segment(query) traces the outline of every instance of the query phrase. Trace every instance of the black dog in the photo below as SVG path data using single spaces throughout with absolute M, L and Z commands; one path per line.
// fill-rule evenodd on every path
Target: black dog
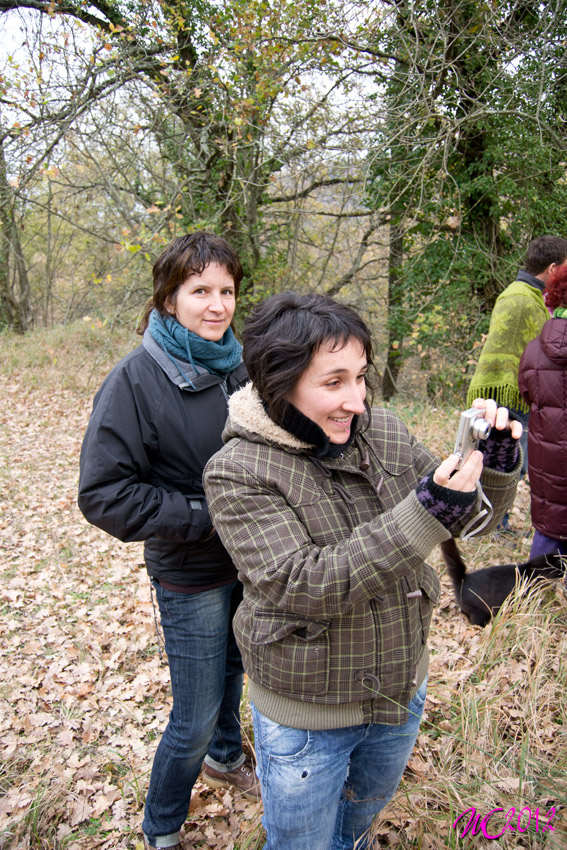
M 560 578 L 565 574 L 565 560 L 559 554 L 540 555 L 522 564 L 509 564 L 492 566 L 468 573 L 455 540 L 451 539 L 440 544 L 444 560 L 452 582 L 457 603 L 472 625 L 484 626 L 499 609 L 509 594 L 513 591 L 517 581 L 527 577 L 530 582 Z

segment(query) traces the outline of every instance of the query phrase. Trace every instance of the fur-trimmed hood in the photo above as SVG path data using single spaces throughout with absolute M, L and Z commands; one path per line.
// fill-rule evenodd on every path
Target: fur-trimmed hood
M 243 436 L 254 442 L 265 442 L 278 445 L 283 448 L 298 451 L 306 450 L 312 448 L 312 444 L 305 443 L 277 424 L 268 416 L 260 396 L 252 383 L 248 383 L 229 398 L 229 417 L 223 433 L 223 439 L 225 443 L 235 437 Z

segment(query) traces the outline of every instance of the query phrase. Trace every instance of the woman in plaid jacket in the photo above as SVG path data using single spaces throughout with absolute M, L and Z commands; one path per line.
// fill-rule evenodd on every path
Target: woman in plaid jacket
M 494 528 L 514 496 L 522 456 L 517 444 L 522 425 L 508 422 L 508 412 L 491 401 L 477 402 L 495 427 L 482 452 L 474 451 L 456 472 L 459 457 L 453 455 L 441 463 L 409 434 L 402 422 L 387 410 L 367 407 L 366 372 L 373 359 L 369 330 L 352 309 L 323 296 L 286 293 L 265 300 L 253 313 L 243 333 L 244 359 L 253 383 L 231 396 L 224 448 L 208 462 L 204 478 L 209 508 L 219 535 L 238 568 L 245 595 L 233 624 L 249 679 L 268 850 L 350 850 L 396 790 L 414 745 L 425 700 L 428 657 L 426 643 L 432 608 L 439 595 L 438 577 L 424 561 L 436 544 L 460 532 L 476 510 L 479 479 L 495 510 L 487 531 Z M 368 847 L 368 835 L 356 847 Z

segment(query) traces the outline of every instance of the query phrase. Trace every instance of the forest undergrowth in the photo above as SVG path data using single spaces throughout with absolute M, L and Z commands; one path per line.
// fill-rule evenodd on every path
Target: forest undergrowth
M 152 757 L 169 712 L 168 668 L 158 633 L 140 544 L 123 544 L 87 524 L 76 507 L 79 450 L 96 388 L 113 363 L 137 343 L 135 338 L 96 322 L 86 322 L 20 337 L 0 334 L 0 632 L 0 848 L 7 850 L 142 850 L 140 821 Z M 437 550 L 429 561 L 441 574 L 442 594 L 431 628 L 429 690 L 421 733 L 397 795 L 374 826 L 375 848 L 544 848 L 559 850 L 567 844 L 567 604 L 559 581 L 527 594 L 521 587 L 485 630 L 470 626 L 458 611 Z M 183 847 L 234 850 L 262 848 L 261 806 L 197 783 L 183 837 Z M 469 568 L 527 560 L 530 545 L 529 486 L 522 482 L 510 517 L 511 533 L 461 545 Z M 435 407 L 417 392 L 391 404 L 419 439 L 443 456 L 451 450 L 460 405 Z M 451 824 L 472 807 L 485 821 L 485 838 L 479 822 L 463 836 L 470 814 Z M 252 747 L 250 716 L 243 702 L 244 735 Z

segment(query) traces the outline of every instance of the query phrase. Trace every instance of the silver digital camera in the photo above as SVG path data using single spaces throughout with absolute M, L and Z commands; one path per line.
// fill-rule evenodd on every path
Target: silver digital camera
M 455 442 L 454 453 L 460 455 L 461 459 L 458 464 L 459 469 L 470 453 L 478 448 L 480 440 L 486 440 L 490 434 L 491 428 L 489 423 L 484 417 L 484 410 L 476 408 L 470 408 L 462 413 L 460 419 Z

